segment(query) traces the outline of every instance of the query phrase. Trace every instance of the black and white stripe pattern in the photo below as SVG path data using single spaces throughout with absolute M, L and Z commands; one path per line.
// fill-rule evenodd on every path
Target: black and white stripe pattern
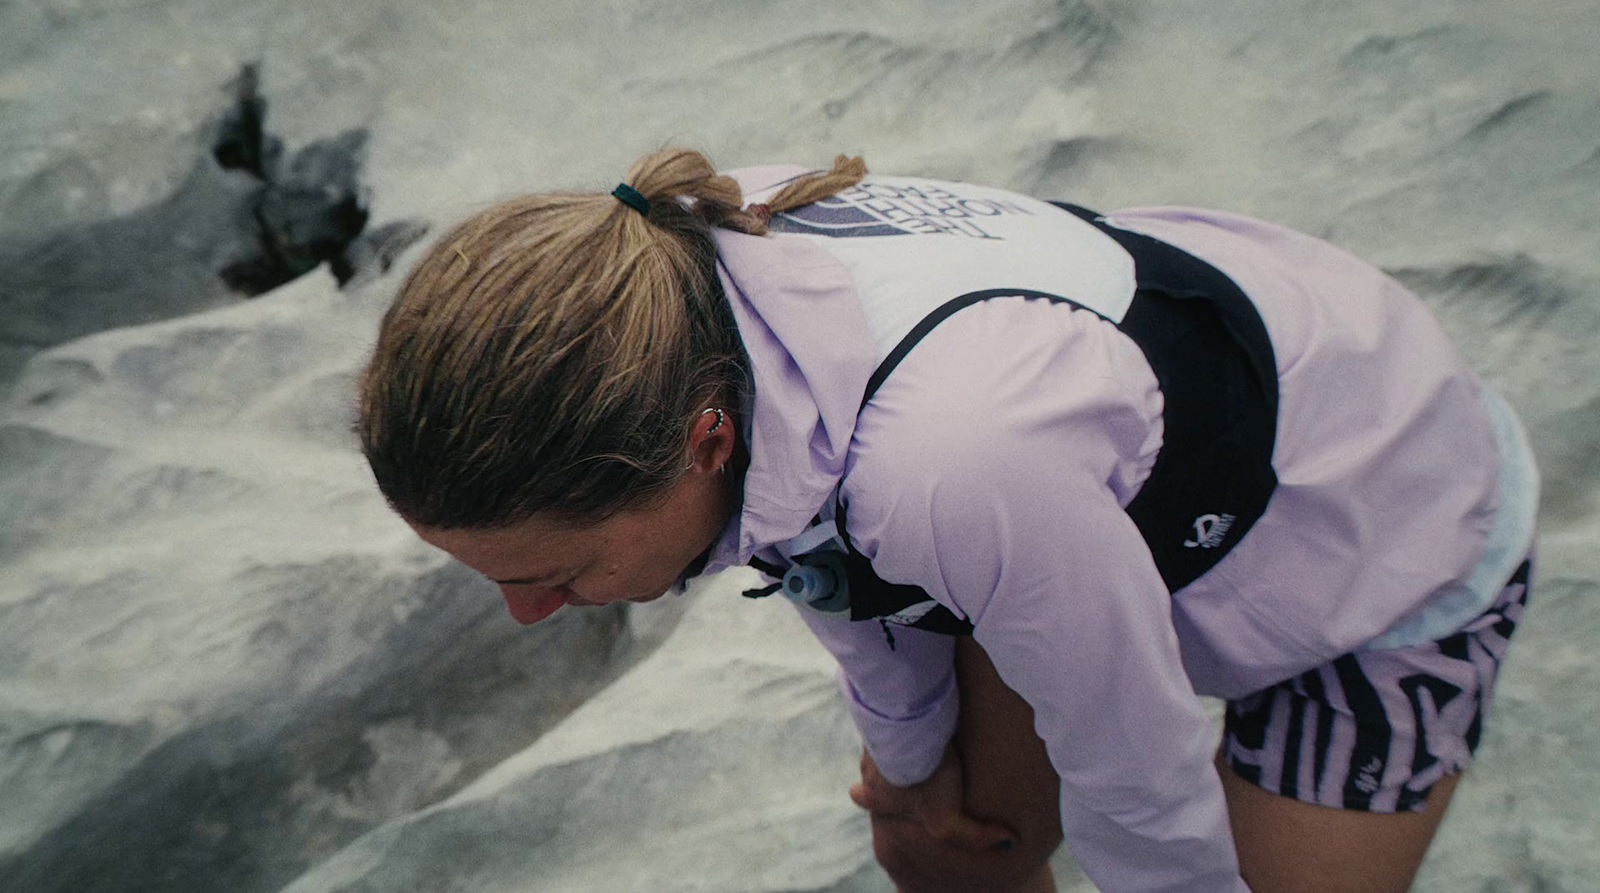
M 1439 641 L 1408 648 L 1347 654 L 1282 683 L 1228 703 L 1222 753 L 1229 767 L 1246 781 L 1283 796 L 1332 807 L 1377 812 L 1421 810 L 1435 781 L 1468 767 L 1481 737 L 1484 714 L 1511 636 L 1527 603 L 1532 561 L 1524 561 L 1488 610 L 1465 628 Z

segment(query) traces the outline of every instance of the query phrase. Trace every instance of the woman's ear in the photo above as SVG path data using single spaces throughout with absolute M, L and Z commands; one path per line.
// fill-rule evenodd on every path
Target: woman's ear
M 718 408 L 710 408 L 703 411 L 696 419 L 691 430 L 689 463 L 686 469 L 706 474 L 721 473 L 726 463 L 732 458 L 737 440 L 735 420 L 730 413 Z

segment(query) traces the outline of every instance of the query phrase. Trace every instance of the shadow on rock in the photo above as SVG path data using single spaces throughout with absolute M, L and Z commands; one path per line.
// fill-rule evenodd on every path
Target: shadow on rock
M 367 652 L 328 681 L 296 693 L 294 680 L 270 680 L 283 690 L 263 702 L 241 692 L 233 709 L 212 713 L 160 744 L 125 769 L 117 780 L 28 848 L 0 860 L 0 888 L 12 893 L 183 893 L 187 891 L 267 893 L 281 887 L 365 831 L 447 796 L 538 737 L 641 656 L 621 606 L 569 615 L 529 631 L 506 622 L 492 601 L 461 599 L 466 573 L 450 567 L 414 581 L 425 608 L 381 633 Z M 101 739 L 135 735 L 139 730 L 111 728 Z M 371 568 L 350 566 L 341 572 L 365 577 Z M 331 574 L 330 568 L 306 568 L 308 574 Z
M 204 310 L 264 293 L 326 263 L 342 287 L 357 284 L 387 271 L 397 256 L 427 231 L 420 220 L 396 221 L 368 231 L 368 194 L 359 181 L 368 132 L 358 129 L 312 143 L 287 156 L 280 141 L 265 129 L 266 100 L 259 94 L 257 69 L 248 65 L 231 87 L 234 100 L 210 132 L 209 143 L 177 190 L 161 201 L 122 217 L 52 229 L 42 220 L 35 236 L 0 241 L 0 389 L 4 389 L 34 352 L 105 329 L 146 323 Z

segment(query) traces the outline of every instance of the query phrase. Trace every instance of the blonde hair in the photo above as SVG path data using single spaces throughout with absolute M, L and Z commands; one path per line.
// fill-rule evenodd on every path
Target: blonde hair
M 605 193 L 546 193 L 515 198 L 478 213 L 446 233 L 412 269 L 381 325 L 376 349 L 360 380 L 358 435 L 379 487 L 396 511 L 414 524 L 439 529 L 499 527 L 544 514 L 577 523 L 594 522 L 659 496 L 682 475 L 690 426 L 705 407 L 739 406 L 748 386 L 742 343 L 716 272 L 712 226 L 765 235 L 767 215 L 815 201 L 857 184 L 867 172 L 861 159 L 839 156 L 832 169 L 795 179 L 762 207 L 744 208 L 740 187 L 695 150 L 673 149 L 647 155 L 633 164 L 624 180 L 648 201 L 648 215 Z

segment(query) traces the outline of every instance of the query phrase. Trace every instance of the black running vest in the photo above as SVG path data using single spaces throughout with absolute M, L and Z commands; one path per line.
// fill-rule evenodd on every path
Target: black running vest
M 1216 565 L 1262 514 L 1278 481 L 1271 463 L 1275 438 L 1279 393 L 1274 353 L 1264 325 L 1253 304 L 1234 282 L 1209 263 L 1163 241 L 1109 225 L 1100 215 L 1067 203 L 1052 203 L 1097 227 L 1133 256 L 1137 289 L 1131 306 L 1117 327 L 1140 348 L 1153 371 L 1163 396 L 1164 439 L 1150 474 L 1126 510 L 1140 532 L 1169 591 L 1176 592 Z M 848 536 L 848 506 L 836 497 L 834 522 L 846 550 L 841 562 L 848 580 L 849 618 L 895 623 L 944 634 L 965 635 L 973 631 L 972 623 L 932 600 L 920 587 L 881 580 Z M 1082 307 L 1067 297 L 1028 290 L 992 289 L 960 295 L 927 314 L 893 349 L 870 377 L 861 405 L 863 409 L 901 361 L 940 322 L 977 302 L 1004 297 L 1030 297 Z M 782 577 L 787 569 L 756 559 L 751 564 L 771 576 Z M 744 593 L 755 598 L 776 591 L 777 586 Z

